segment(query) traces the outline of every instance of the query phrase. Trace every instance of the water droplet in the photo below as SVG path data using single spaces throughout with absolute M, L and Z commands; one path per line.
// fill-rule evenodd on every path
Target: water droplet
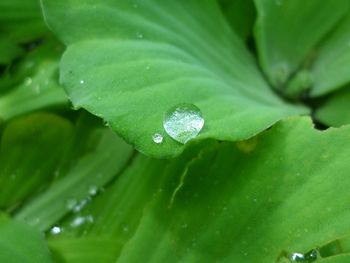
M 70 225 L 73 227 L 77 227 L 81 225 L 85 222 L 85 218 L 83 217 L 76 217 L 71 223 Z
M 84 80 L 80 80 L 80 84 L 84 84 L 86 82 Z
M 60 234 L 62 231 L 62 229 L 58 226 L 54 226 L 50 229 L 50 233 L 54 235 Z
M 163 142 L 163 136 L 161 134 L 157 133 L 156 133 L 152 136 L 152 140 L 157 144 L 159 144 Z
M 28 77 L 26 77 L 24 81 L 24 85 L 28 86 L 32 84 L 32 78 Z
M 124 224 L 122 228 L 123 232 L 129 232 L 129 226 L 125 224 L 125 226 Z
M 66 206 L 69 210 L 73 210 L 73 209 L 77 204 L 77 200 L 75 199 L 68 199 L 66 202 Z
M 70 224 L 70 226 L 75 228 L 80 226 L 86 223 L 93 223 L 94 219 L 93 219 L 92 215 L 89 215 L 85 217 L 83 216 L 79 216 L 74 218 L 74 219 Z
M 90 186 L 88 190 L 88 193 L 92 196 L 96 195 L 98 191 L 98 187 L 96 186 Z
M 146 70 L 150 70 L 150 66 L 148 64 L 146 67 Z
M 300 261 L 301 262 L 305 260 L 305 258 L 303 254 L 298 253 L 294 253 L 290 255 L 290 259 L 292 262 L 296 262 Z
M 291 262 L 296 262 L 311 263 L 317 260 L 318 256 L 318 250 L 316 249 L 312 249 L 312 250 L 304 254 L 298 253 L 294 253 L 290 254 L 289 258 Z
M 192 104 L 183 103 L 173 107 L 166 112 L 163 123 L 164 128 L 168 135 L 177 141 L 184 144 L 190 140 L 196 137 L 202 129 L 204 125 L 204 120 L 201 112 L 199 108 Z
M 76 203 L 77 204 L 73 207 L 72 211 L 73 209 L 73 212 L 78 213 L 76 212 L 80 212 L 87 203 L 88 201 L 88 199 L 82 199 L 80 202 Z
M 141 32 L 137 32 L 136 35 L 137 38 L 139 39 L 143 39 L 143 34 Z

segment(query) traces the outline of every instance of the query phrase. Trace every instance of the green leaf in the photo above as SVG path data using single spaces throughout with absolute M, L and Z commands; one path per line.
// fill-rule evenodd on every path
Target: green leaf
M 272 84 L 279 89 L 283 89 L 287 81 L 301 68 L 309 65 L 313 49 L 317 45 L 345 14 L 348 8 L 348 0 L 330 1 L 322 1 L 322 5 L 319 0 L 310 0 L 306 1 L 300 0 L 255 0 L 258 14 L 255 31 L 255 37 L 257 44 L 260 64 Z
M 72 211 L 78 212 L 85 205 L 110 181 L 122 170 L 132 154 L 132 148 L 126 144 L 112 132 L 108 129 L 104 128 L 100 132 L 98 143 L 93 149 L 80 157 L 61 179 L 54 182 L 48 189 L 32 200 L 15 215 L 16 218 L 27 222 L 43 231 L 47 230 L 63 217 Z
M 117 262 L 214 262 L 218 261 L 248 263 L 254 262 L 265 263 L 276 262 L 280 255 L 292 253 L 305 253 L 328 242 L 350 234 L 348 223 L 350 219 L 350 213 L 347 208 L 350 198 L 348 172 L 350 142 L 349 138 L 350 126 L 321 132 L 314 129 L 309 118 L 294 118 L 279 123 L 267 131 L 248 141 L 236 143 L 220 143 L 213 141 L 205 141 L 201 144 L 194 144 L 178 157 L 167 161 L 155 160 L 139 155 L 124 173 L 99 196 L 83 208 L 80 214 L 66 218 L 61 225 L 64 229 L 61 235 L 53 236 L 51 240 L 64 240 L 81 237 L 102 237 L 116 239 L 121 243 L 115 249 L 121 252 Z M 76 217 L 90 217 L 94 219 L 89 222 L 74 224 Z M 339 260 L 337 255 L 326 260 Z M 345 254 L 340 258 L 347 258 Z
M 253 25 L 255 21 L 256 15 L 256 11 L 255 6 L 253 0 L 219 0 L 219 2 L 223 12 L 229 23 L 238 36 L 245 40 L 252 35 L 252 31 Z
M 43 35 L 47 32 L 47 29 L 41 15 L 40 6 L 40 2 L 36 0 L 2 0 L 0 3 L 0 34 L 2 34 L 13 41 L 17 44 L 32 41 Z
M 318 120 L 327 125 L 332 126 L 338 127 L 350 123 L 350 111 L 349 107 L 350 99 L 350 91 L 349 87 L 348 87 L 334 93 L 333 95 L 329 97 L 323 105 L 316 111 L 315 116 Z
M 350 82 L 350 42 L 349 43 L 350 35 L 350 12 L 348 12 L 346 17 L 341 22 L 336 29 L 331 35 L 317 50 L 317 58 L 312 67 L 312 71 L 315 77 L 314 85 L 311 91 L 311 96 L 318 96 L 323 95 L 341 87 Z
M 70 238 L 71 239 L 61 239 L 51 240 L 49 244 L 51 249 L 57 254 L 57 258 L 56 262 L 83 263 L 110 263 L 114 262 L 117 257 L 117 251 L 115 248 L 119 245 L 117 241 L 111 239 L 101 238 L 78 238 L 74 239 Z
M 163 128 L 163 119 L 166 112 L 179 103 L 193 103 L 202 111 L 206 124 L 197 139 L 212 138 L 223 140 L 241 140 L 252 136 L 265 129 L 286 116 L 308 112 L 304 107 L 292 106 L 280 100 L 270 89 L 263 79 L 253 59 L 241 42 L 232 32 L 215 1 L 146 1 L 108 1 L 100 3 L 77 0 L 65 1 L 42 0 L 44 15 L 49 26 L 68 47 L 61 61 L 61 81 L 75 107 L 82 107 L 102 118 L 110 124 L 111 128 L 145 154 L 157 157 L 169 157 L 180 153 L 185 147 L 167 136 Z M 163 143 L 157 144 L 152 141 L 152 137 L 156 132 L 164 136 Z
M 19 222 L 7 220 L 0 220 L 0 262 L 13 263 L 48 263 L 52 262 L 49 251 L 47 247 L 46 243 L 42 235 L 36 230 L 29 226 L 25 224 Z
M 34 195 L 49 183 L 60 163 L 62 155 L 68 145 L 67 142 L 72 134 L 72 125 L 66 120 L 53 114 L 43 113 L 36 113 L 38 114 L 29 115 L 9 123 L 5 128 L 1 137 L 0 154 L 0 191 L 0 209 L 12 209 L 20 204 L 27 198 Z
M 345 254 L 343 255 L 339 255 L 323 259 L 318 262 L 322 263 L 346 263 L 350 261 L 350 254 Z
M 58 84 L 56 79 L 57 75 L 58 65 L 58 61 L 47 61 L 43 60 L 37 68 L 37 71 L 33 77 L 28 77 L 19 85 L 2 96 L 0 96 L 0 118 L 5 121 L 24 114 L 39 110 L 53 108 L 64 108 L 68 106 L 68 100 L 62 88 Z
M 346 208 L 350 195 L 348 190 L 350 185 L 348 178 L 349 144 L 349 135 L 350 127 L 322 132 L 314 130 L 307 119 L 293 119 L 280 123 L 254 140 L 243 144 L 239 143 L 237 149 L 229 142 L 217 146 L 217 150 L 204 152 L 196 159 L 184 167 L 184 175 L 179 176 L 179 185 L 175 190 L 164 186 L 165 191 L 159 195 L 153 206 L 146 209 L 134 234 L 123 250 L 118 262 L 137 262 L 141 259 L 152 262 L 195 262 L 199 261 L 256 262 L 266 263 L 275 262 L 282 252 L 305 252 L 338 237 L 349 234 L 348 225 L 350 214 Z M 172 183 L 174 173 L 166 177 Z
M 0 36 L 0 64 L 9 64 L 10 62 L 24 53 L 22 48 L 19 47 L 14 44 L 10 39 L 3 37 Z

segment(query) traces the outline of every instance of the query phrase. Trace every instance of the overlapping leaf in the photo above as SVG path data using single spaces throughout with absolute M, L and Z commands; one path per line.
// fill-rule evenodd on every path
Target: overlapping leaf
M 336 92 L 326 100 L 324 104 L 316 111 L 316 118 L 326 125 L 337 127 L 350 123 L 350 107 L 349 109 L 350 101 L 350 91 L 349 86 L 345 88 L 340 90 Z
M 54 236 L 52 242 L 69 242 L 69 237 L 85 239 L 97 236 L 116 240 L 120 244 L 115 248 L 120 254 L 116 262 L 197 262 L 201 261 L 214 262 L 256 262 L 267 263 L 276 262 L 281 255 L 294 252 L 305 253 L 311 249 L 322 246 L 328 242 L 349 234 L 349 221 L 350 215 L 346 200 L 350 200 L 348 172 L 349 127 L 320 132 L 313 129 L 309 120 L 296 118 L 281 123 L 254 139 L 236 144 L 228 143 L 204 142 L 200 151 L 191 148 L 178 158 L 167 162 L 154 160 L 139 156 L 125 173 L 109 188 L 78 214 L 65 219 L 61 226 L 66 230 L 60 235 Z M 335 255 L 322 259 L 326 262 L 344 262 L 348 255 Z M 75 224 L 77 218 L 91 216 L 95 221 Z M 63 254 L 67 252 L 63 249 L 57 252 Z
M 314 84 L 311 93 L 314 96 L 319 96 L 330 92 L 347 84 L 350 80 L 350 41 L 349 43 L 350 35 L 350 11 L 348 11 L 347 15 L 335 29 L 322 45 L 317 49 L 317 58 L 312 67 L 312 71 L 314 75 Z
M 315 57 L 313 54 L 318 43 L 326 37 L 327 35 L 346 13 L 348 8 L 348 1 L 344 0 L 334 1 L 323 1 L 322 4 L 317 0 L 304 1 L 300 0 L 255 0 L 258 13 L 258 18 L 256 24 L 255 38 L 257 43 L 259 58 L 262 68 L 272 84 L 281 90 L 285 89 L 288 81 L 295 76 L 299 83 L 297 88 L 300 93 L 302 89 L 311 87 L 309 81 L 304 81 L 305 75 L 298 76 L 297 72 L 304 68 L 309 69 L 310 65 Z M 318 71 L 330 63 L 327 59 L 328 54 L 334 50 L 339 51 L 333 44 L 337 44 L 339 48 L 344 44 L 336 43 L 339 39 L 339 33 L 332 42 L 325 47 L 321 58 L 318 64 Z M 321 79 L 331 79 L 325 74 L 320 72 L 316 77 L 317 89 L 323 88 L 318 86 L 325 85 Z M 340 29 L 341 33 L 348 34 L 342 29 Z M 332 69 L 334 73 L 338 65 Z M 297 87 L 289 87 L 293 90 Z
M 192 103 L 200 108 L 205 119 L 205 127 L 198 138 L 213 138 L 223 140 L 237 140 L 249 137 L 265 129 L 280 119 L 293 114 L 304 113 L 306 109 L 289 105 L 281 101 L 270 89 L 261 76 L 254 61 L 238 38 L 232 33 L 215 1 L 207 0 L 200 3 L 196 1 L 106 1 L 102 3 L 91 1 L 60 1 L 42 0 L 44 13 L 49 26 L 68 47 L 61 62 L 61 81 L 75 107 L 82 107 L 106 120 L 115 131 L 142 152 L 153 156 L 162 157 L 175 155 L 181 152 L 184 147 L 166 135 L 162 126 L 164 114 L 170 108 L 179 103 Z M 152 135 L 156 133 L 160 133 L 165 137 L 164 144 L 153 144 Z
M 0 261 L 8 263 L 50 263 L 52 262 L 48 248 L 43 236 L 35 229 L 23 223 L 18 222 L 7 219 L 0 219 Z

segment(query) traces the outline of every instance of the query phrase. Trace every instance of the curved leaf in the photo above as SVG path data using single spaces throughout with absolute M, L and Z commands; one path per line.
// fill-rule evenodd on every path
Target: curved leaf
M 67 171 L 65 176 L 56 181 L 47 189 L 24 206 L 19 212 L 15 214 L 15 218 L 23 220 L 43 231 L 48 230 L 56 222 L 66 215 L 72 212 L 77 212 L 93 198 L 98 192 L 122 170 L 132 154 L 132 148 L 108 129 L 105 128 L 99 131 L 98 141 L 93 149 L 85 154 L 82 154 L 73 166 Z
M 319 96 L 330 92 L 347 84 L 350 80 L 350 30 L 350 11 L 348 11 L 347 16 L 342 20 L 340 24 L 332 34 L 317 50 L 317 59 L 312 67 L 312 71 L 314 75 L 314 84 L 310 94 L 313 96 Z
M 301 67 L 303 62 L 307 62 L 307 57 L 312 50 L 318 43 L 346 13 L 348 6 L 348 0 L 330 1 L 322 1 L 322 5 L 319 0 L 310 0 L 306 1 L 300 0 L 255 0 L 258 13 L 258 17 L 255 30 L 255 37 L 257 44 L 260 63 L 264 71 L 273 85 L 282 89 L 288 80 Z
M 14 221 L 6 220 L 7 221 L 0 220 L 0 262 L 13 263 L 50 263 L 52 262 L 48 248 L 44 239 L 41 233 L 26 224 Z
M 5 128 L 1 137 L 0 152 L 0 209 L 10 209 L 21 204 L 24 200 L 38 192 L 43 186 L 44 188 L 54 176 L 56 170 L 59 166 L 62 159 L 63 154 L 67 148 L 67 142 L 72 134 L 72 127 L 71 123 L 64 119 L 55 115 L 46 113 L 35 113 L 37 114 L 28 115 L 9 123 Z
M 118 242 L 114 240 L 110 239 L 100 238 L 77 238 L 75 239 L 72 238 L 68 239 L 63 239 L 53 240 L 49 243 L 51 250 L 56 253 L 57 257 L 55 262 L 63 263 L 67 262 L 72 263 L 113 263 L 117 257 L 117 252 L 116 247 L 118 246 Z
M 165 112 L 179 103 L 191 103 L 200 108 L 205 119 L 205 127 L 197 139 L 212 138 L 223 140 L 241 140 L 252 136 L 270 126 L 285 116 L 307 112 L 304 108 L 290 105 L 282 101 L 270 90 L 257 69 L 255 62 L 237 37 L 232 33 L 215 1 L 209 0 L 200 2 L 196 1 L 106 1 L 99 3 L 79 0 L 65 1 L 42 0 L 46 20 L 50 27 L 68 46 L 61 63 L 61 81 L 75 106 L 84 108 L 108 122 L 113 129 L 140 151 L 152 156 L 161 157 L 172 156 L 180 153 L 184 147 L 166 135 L 162 125 Z M 164 135 L 163 143 L 157 144 L 152 141 L 152 136 L 155 132 Z
M 295 252 L 305 252 L 329 240 L 349 233 L 349 223 L 350 214 L 345 200 L 350 200 L 348 173 L 348 163 L 349 159 L 348 148 L 350 127 L 324 132 L 314 131 L 307 120 L 294 119 L 279 124 L 249 143 L 250 147 L 239 145 L 239 150 L 231 144 L 218 145 L 217 151 L 212 151 L 199 155 L 198 159 L 184 167 L 185 175 L 173 193 L 165 184 L 162 188 L 168 190 L 158 194 L 158 201 L 144 212 L 136 232 L 124 248 L 118 262 L 137 262 L 141 259 L 151 262 L 193 262 L 200 261 L 247 262 L 273 263 L 282 251 Z M 173 175 L 168 177 L 169 182 L 173 182 Z
M 214 141 L 195 144 L 177 158 L 167 161 L 155 160 L 139 155 L 128 169 L 109 187 L 79 213 L 64 219 L 61 226 L 66 230 L 60 235 L 54 236 L 51 240 L 63 240 L 80 237 L 103 237 L 117 239 L 120 243 L 115 249 L 121 252 L 117 262 L 214 262 L 267 263 L 276 262 L 280 256 L 286 253 L 305 253 L 328 242 L 350 234 L 349 229 L 350 212 L 348 207 L 350 181 L 348 176 L 350 156 L 349 126 L 338 129 L 332 129 L 322 132 L 313 129 L 309 119 L 294 118 L 279 123 L 271 129 L 248 141 L 236 143 L 218 143 Z M 94 219 L 88 222 L 77 223 L 78 217 L 88 217 Z
M 332 126 L 338 127 L 346 124 L 350 124 L 350 110 L 349 106 L 350 102 L 350 88 L 348 87 L 338 91 L 334 93 L 331 97 L 327 98 L 326 102 L 316 111 L 315 115 L 318 120 L 327 125 Z

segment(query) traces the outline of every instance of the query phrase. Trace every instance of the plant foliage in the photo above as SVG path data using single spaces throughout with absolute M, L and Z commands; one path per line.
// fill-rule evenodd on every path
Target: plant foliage
M 350 198 L 350 113 L 348 108 L 350 75 L 350 0 L 307 0 L 117 0 L 94 1 L 90 0 L 1 0 L 0 12 L 0 262 L 19 263 L 62 263 L 201 262 L 282 263 L 295 262 L 350 263 L 350 212 L 348 205 Z M 188 143 L 180 143 L 168 129 L 193 126 L 196 108 L 201 119 Z M 184 119 L 177 110 L 177 104 L 192 110 Z

